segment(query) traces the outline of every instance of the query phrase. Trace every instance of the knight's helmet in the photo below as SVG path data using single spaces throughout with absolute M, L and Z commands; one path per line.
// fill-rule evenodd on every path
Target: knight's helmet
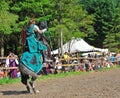
M 38 24 L 40 29 L 44 29 L 47 28 L 46 23 L 44 21 L 40 21 L 42 22 L 38 22 L 40 23 Z

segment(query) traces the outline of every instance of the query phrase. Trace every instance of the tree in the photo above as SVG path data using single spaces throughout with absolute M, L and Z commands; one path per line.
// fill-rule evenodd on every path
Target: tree
M 35 17 L 37 20 L 37 22 L 44 20 L 47 21 L 47 24 L 49 28 L 47 33 L 49 42 L 52 42 L 52 45 L 54 49 L 59 47 L 58 44 L 60 40 L 58 40 L 60 37 L 60 32 L 62 29 L 63 37 L 63 43 L 64 43 L 69 40 L 73 37 L 77 38 L 81 37 L 83 38 L 89 34 L 91 33 L 95 33 L 95 32 L 92 25 L 93 24 L 92 19 L 93 21 L 93 15 L 88 15 L 86 11 L 82 8 L 82 5 L 79 5 L 78 0 L 71 1 L 71 0 L 36 0 L 24 0 L 18 1 L 16 0 L 15 2 L 10 5 L 12 5 L 11 10 L 13 12 L 19 15 L 19 19 L 18 24 L 19 22 L 19 27 L 25 25 L 30 17 Z
M 114 10 L 115 11 L 114 16 L 112 19 L 112 22 L 108 25 L 110 25 L 110 30 L 108 34 L 106 35 L 106 39 L 104 41 L 104 46 L 108 48 L 109 48 L 109 50 L 114 52 L 115 51 L 120 51 L 120 42 L 119 44 L 120 40 L 120 11 L 119 2 L 117 6 Z
M 102 42 L 106 39 L 106 35 L 110 32 L 111 28 L 112 19 L 114 18 L 115 9 L 118 2 L 116 1 L 118 0 L 88 0 L 90 1 L 86 0 L 81 0 L 81 2 L 85 5 L 85 9 L 87 10 L 89 14 L 93 14 L 95 18 L 94 21 L 94 29 L 97 33 L 97 35 L 91 35 L 92 39 L 93 37 L 94 39 L 92 42 L 88 37 L 88 39 L 94 46 L 98 47 L 103 48 L 104 43 Z
M 59 0 L 57 0 L 53 2 L 53 7 L 51 11 L 52 11 L 53 18 L 52 19 L 50 22 L 50 26 L 53 28 L 50 28 L 51 32 L 54 32 L 51 34 L 56 37 L 56 41 L 58 42 L 60 40 L 57 40 L 59 37 L 60 39 L 60 30 L 62 30 L 63 36 L 63 43 L 67 42 L 69 40 L 74 37 L 75 38 L 83 38 L 89 34 L 91 33 L 95 33 L 95 32 L 92 25 L 93 23 L 93 21 L 92 21 L 94 17 L 92 16 L 94 15 L 88 15 L 86 11 L 83 9 L 82 5 L 79 5 L 78 0 L 70 1 L 72 0 L 61 0 L 61 4 Z M 53 42 L 54 44 L 54 40 L 55 40 L 54 38 Z M 60 8 L 61 5 L 61 10 Z M 58 10 L 53 10 L 56 9 Z M 57 46 L 56 48 L 58 48 Z
M 43 1 L 39 0 L 35 1 L 37 0 L 19 0 L 21 1 L 17 0 L 19 1 L 15 0 L 16 1 L 12 0 L 15 1 L 11 3 L 12 7 L 11 5 L 11 11 L 14 12 L 14 13 L 19 15 L 19 21 L 18 19 L 19 26 L 25 26 L 29 19 L 32 18 L 36 18 L 36 20 L 37 22 L 42 21 L 46 18 L 47 19 L 51 18 L 50 17 L 49 12 L 49 6 L 48 6 L 50 2 L 49 0 L 41 0 Z
M 4 56 L 4 34 L 10 34 L 14 28 L 15 26 L 16 28 L 15 24 L 16 20 L 17 20 L 18 16 L 13 14 L 9 12 L 9 3 L 4 0 L 1 0 L 0 3 L 0 28 L 1 42 L 0 40 L 1 44 L 0 42 L 1 46 L 0 44 L 1 48 L 1 56 Z

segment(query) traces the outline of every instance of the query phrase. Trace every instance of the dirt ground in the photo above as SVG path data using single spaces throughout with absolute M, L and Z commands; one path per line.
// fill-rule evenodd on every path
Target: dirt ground
M 26 88 L 21 83 L 17 83 L 9 85 L 0 85 L 0 98 L 120 98 L 120 69 L 115 69 L 111 70 L 102 72 L 94 72 L 87 74 L 81 75 L 69 76 L 62 78 L 53 79 L 45 80 L 37 80 L 35 83 L 35 84 L 40 92 L 36 94 L 33 94 L 35 93 L 30 94 L 26 92 Z

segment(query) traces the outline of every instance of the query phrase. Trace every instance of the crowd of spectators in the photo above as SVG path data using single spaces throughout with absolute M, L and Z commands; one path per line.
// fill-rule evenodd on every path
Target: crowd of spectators
M 62 59 L 56 59 L 56 62 L 55 67 L 57 71 L 58 69 L 58 72 L 63 72 L 78 71 L 88 71 L 86 72 L 92 71 L 96 71 L 100 69 L 101 68 L 110 68 L 112 66 L 120 65 L 120 53 L 113 53 L 107 52 L 109 53 L 103 53 L 100 55 L 94 54 L 96 53 L 90 54 L 89 53 L 86 57 L 78 56 L 76 55 L 78 54 L 70 54 L 66 52 L 63 55 Z
M 113 53 L 115 54 L 108 52 L 110 53 L 104 53 L 100 55 L 94 54 L 89 54 L 85 57 L 80 56 L 79 57 L 77 53 L 71 54 L 70 54 L 66 52 L 65 52 L 61 58 L 57 55 L 59 54 L 55 55 L 54 56 L 54 62 L 47 62 L 43 64 L 43 68 L 42 69 L 38 74 L 39 75 L 43 75 L 54 74 L 66 72 L 75 71 L 86 71 L 88 72 L 93 71 L 97 71 L 101 68 L 105 68 L 103 67 L 110 68 L 112 66 L 120 65 L 120 53 Z M 5 77 L 16 78 L 20 77 L 20 73 L 18 67 L 19 65 L 18 58 L 14 53 L 10 53 L 7 58 L 8 59 L 3 60 L 0 65 L 1 69 L 0 70 L 0 76 L 1 78 Z M 7 69 L 7 67 L 15 67 L 12 69 Z

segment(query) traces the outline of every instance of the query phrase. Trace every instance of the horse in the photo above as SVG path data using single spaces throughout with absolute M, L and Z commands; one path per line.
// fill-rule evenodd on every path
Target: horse
M 42 62 L 42 60 L 43 56 L 41 51 L 45 50 L 46 52 L 47 50 L 47 46 L 41 41 L 35 39 L 37 38 L 35 38 L 33 33 L 32 33 L 33 35 L 27 37 L 25 42 L 24 44 L 24 48 L 23 53 L 20 59 L 19 68 L 21 75 L 21 81 L 26 87 L 28 93 L 33 93 L 31 92 L 38 93 L 39 91 L 40 90 L 36 90 L 36 88 L 34 84 L 34 81 L 37 79 L 38 75 L 37 74 L 41 71 L 42 67 L 43 60 Z M 31 79 L 28 84 L 29 77 L 30 79 L 31 77 Z M 30 31 L 25 31 L 28 32 Z M 24 30 L 23 32 L 25 32 Z M 31 89 L 32 87 L 32 91 Z
M 23 53 L 21 58 L 20 59 L 20 63 L 19 67 L 21 75 L 21 81 L 26 87 L 28 92 L 31 93 L 31 91 L 29 85 L 29 83 L 32 88 L 32 90 L 34 93 L 38 93 L 39 91 L 35 89 L 34 82 L 37 78 L 38 77 L 37 75 L 40 71 L 42 68 L 42 55 L 40 51 L 41 50 L 46 50 L 46 46 L 39 42 L 39 46 L 41 46 L 37 48 L 40 48 L 38 52 L 37 51 L 35 48 L 36 47 L 35 43 L 28 47 L 27 48 L 31 47 L 33 49 L 25 49 L 24 53 Z M 31 76 L 31 82 L 30 80 L 28 85 L 28 80 Z M 29 40 L 27 40 L 29 44 L 30 43 L 33 41 L 31 39 L 29 43 Z

